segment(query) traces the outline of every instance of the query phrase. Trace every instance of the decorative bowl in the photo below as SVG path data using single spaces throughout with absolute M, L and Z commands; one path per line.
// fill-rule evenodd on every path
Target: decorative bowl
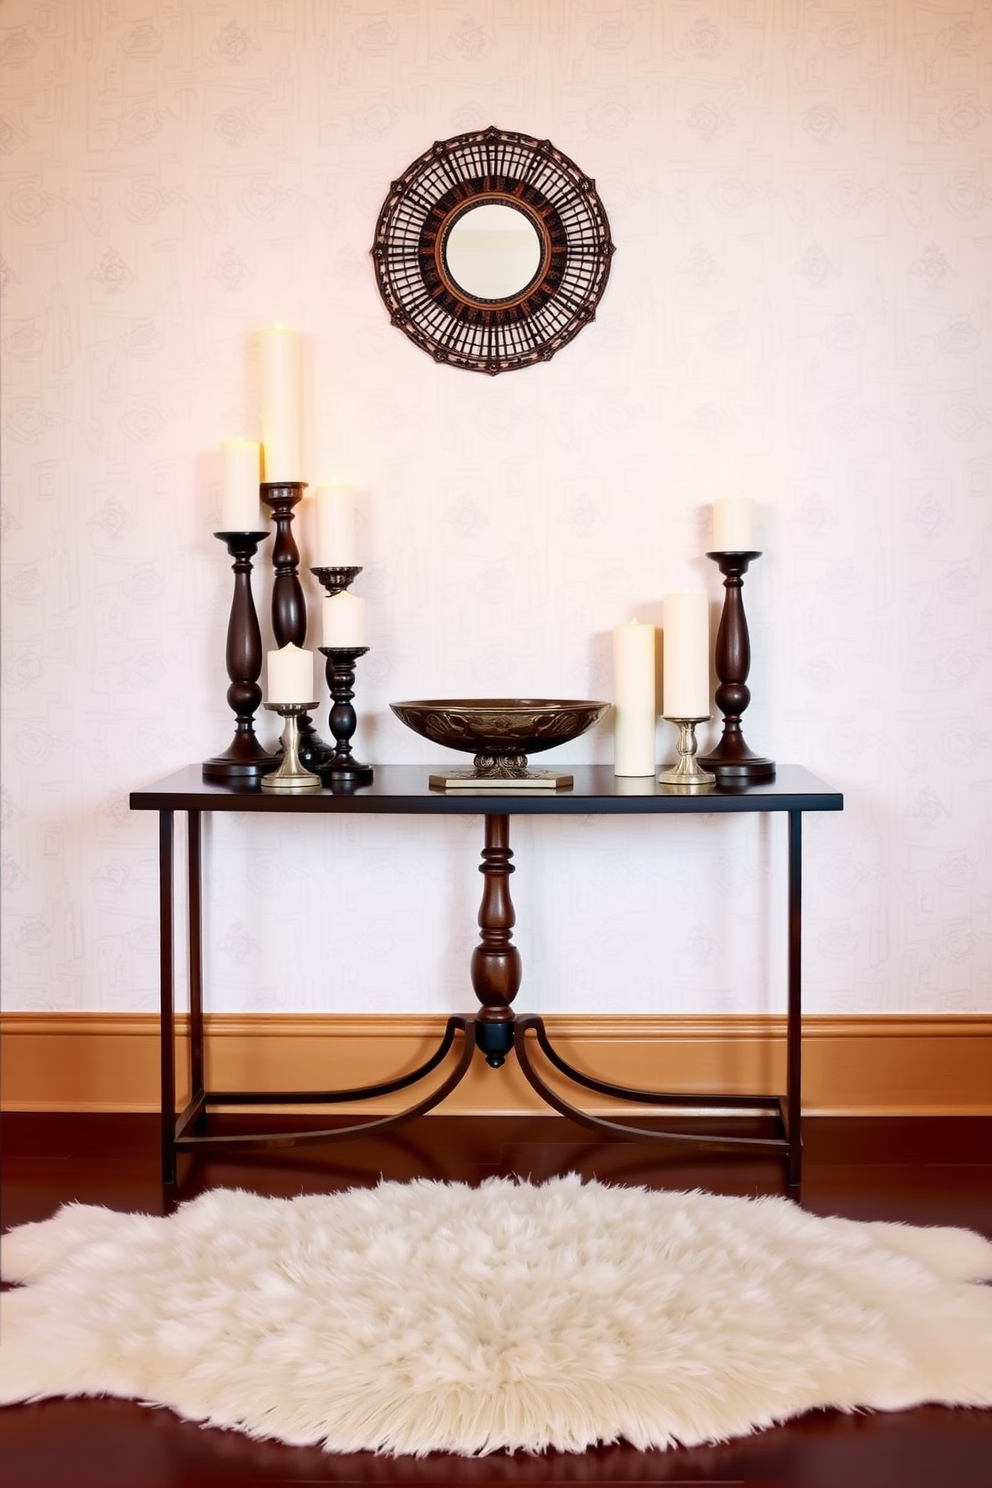
M 389 705 L 394 713 L 407 727 L 434 743 L 475 755 L 475 771 L 465 773 L 463 779 L 523 781 L 539 778 L 527 769 L 527 756 L 572 741 L 596 724 L 604 715 L 611 704 L 601 701 L 530 699 L 481 698 L 477 699 L 437 699 L 395 702 Z

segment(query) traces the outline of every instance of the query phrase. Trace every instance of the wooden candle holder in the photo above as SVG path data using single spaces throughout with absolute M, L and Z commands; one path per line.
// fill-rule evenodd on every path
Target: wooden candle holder
M 202 763 L 203 780 L 255 783 L 278 765 L 278 759 L 264 749 L 254 733 L 254 716 L 262 700 L 262 690 L 258 683 L 263 660 L 260 629 L 251 589 L 252 560 L 259 545 L 270 534 L 256 532 L 218 532 L 213 535 L 224 543 L 233 560 L 234 589 L 227 633 L 226 662 L 230 685 L 227 691 L 227 701 L 237 718 L 234 738 L 226 750 Z
M 260 488 L 261 500 L 271 508 L 276 531 L 271 560 L 275 570 L 271 602 L 272 633 L 278 648 L 291 644 L 306 648 L 307 614 L 305 595 L 299 575 L 300 552 L 292 529 L 294 510 L 307 487 L 307 482 L 263 482 Z M 329 752 L 329 746 L 319 737 L 309 714 L 305 712 L 298 718 L 300 763 L 308 770 L 317 770 Z
M 319 650 L 326 656 L 326 680 L 333 701 L 329 716 L 329 726 L 335 740 L 334 751 L 326 755 L 320 767 L 320 776 L 325 785 L 367 785 L 373 781 L 374 767 L 359 762 L 352 757 L 350 741 L 357 727 L 357 716 L 352 704 L 356 660 L 369 651 L 368 647 L 323 647 Z
M 741 718 L 752 697 L 746 682 L 750 667 L 750 642 L 742 595 L 743 577 L 752 561 L 761 555 L 759 551 L 718 552 L 706 554 L 716 563 L 724 577 L 725 599 L 716 641 L 715 664 L 719 683 L 714 698 L 724 717 L 722 738 L 712 752 L 700 760 L 723 784 L 773 779 L 777 769 L 773 760 L 754 754 L 744 740 Z

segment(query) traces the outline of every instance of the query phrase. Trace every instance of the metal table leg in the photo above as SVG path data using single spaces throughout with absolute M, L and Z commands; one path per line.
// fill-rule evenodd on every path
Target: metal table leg
M 788 932 L 787 1092 L 788 1184 L 790 1188 L 799 1188 L 802 1172 L 801 1095 L 802 1022 L 801 971 L 802 827 L 802 813 L 798 811 L 789 811 L 788 890 L 789 919 Z
M 189 811 L 187 817 L 188 847 L 188 928 L 190 1019 L 190 1051 L 191 1099 L 195 1102 L 202 1099 L 204 1092 L 204 1054 L 202 981 L 201 812 Z
M 174 1184 L 176 1174 L 174 1142 L 175 1116 L 174 1003 L 174 965 L 173 961 L 174 925 L 173 862 L 174 811 L 162 810 L 159 814 L 160 1001 L 161 1119 L 161 1150 L 163 1183 Z

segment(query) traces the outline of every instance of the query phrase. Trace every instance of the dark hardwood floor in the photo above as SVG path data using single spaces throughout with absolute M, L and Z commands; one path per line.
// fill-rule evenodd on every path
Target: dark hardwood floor
M 703 1449 L 640 1453 L 622 1444 L 577 1455 L 402 1458 L 333 1456 L 183 1423 L 168 1412 L 112 1399 L 43 1402 L 0 1410 L 0 1478 L 5 1488 L 173 1488 L 222 1484 L 530 1484 L 534 1483 L 764 1485 L 799 1488 L 984 1488 L 992 1486 L 992 1412 L 933 1407 L 903 1413 L 846 1415 L 826 1410 L 745 1439 Z M 779 1163 L 720 1158 L 675 1160 L 643 1143 L 599 1141 L 558 1117 L 465 1119 L 431 1116 L 376 1140 L 182 1165 L 179 1189 L 165 1195 L 158 1180 L 158 1122 L 147 1116 L 6 1115 L 2 1119 L 2 1228 L 47 1216 L 68 1199 L 159 1214 L 210 1186 L 239 1186 L 274 1195 L 324 1191 L 418 1176 L 475 1182 L 489 1175 L 517 1174 L 537 1180 L 571 1169 L 610 1182 L 744 1194 L 783 1192 Z M 992 1239 L 992 1118 L 877 1120 L 808 1119 L 804 1125 L 806 1168 L 801 1203 L 815 1213 L 973 1227 Z

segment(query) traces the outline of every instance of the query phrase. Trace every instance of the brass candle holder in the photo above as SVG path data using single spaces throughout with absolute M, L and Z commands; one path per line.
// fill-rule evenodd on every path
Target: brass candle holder
M 666 721 L 676 724 L 679 730 L 678 749 L 678 760 L 674 767 L 661 773 L 659 782 L 666 790 L 693 793 L 711 790 L 716 782 L 716 775 L 702 768 L 696 758 L 697 742 L 695 735 L 696 724 L 707 720 L 707 716 L 688 718 L 666 716 Z
M 300 760 L 300 736 L 299 719 L 307 715 L 308 710 L 317 706 L 316 699 L 306 703 L 265 703 L 266 709 L 280 714 L 285 721 L 282 736 L 282 755 L 278 770 L 262 777 L 261 788 L 265 792 L 288 793 L 301 793 L 320 789 L 321 778 L 304 767 Z

